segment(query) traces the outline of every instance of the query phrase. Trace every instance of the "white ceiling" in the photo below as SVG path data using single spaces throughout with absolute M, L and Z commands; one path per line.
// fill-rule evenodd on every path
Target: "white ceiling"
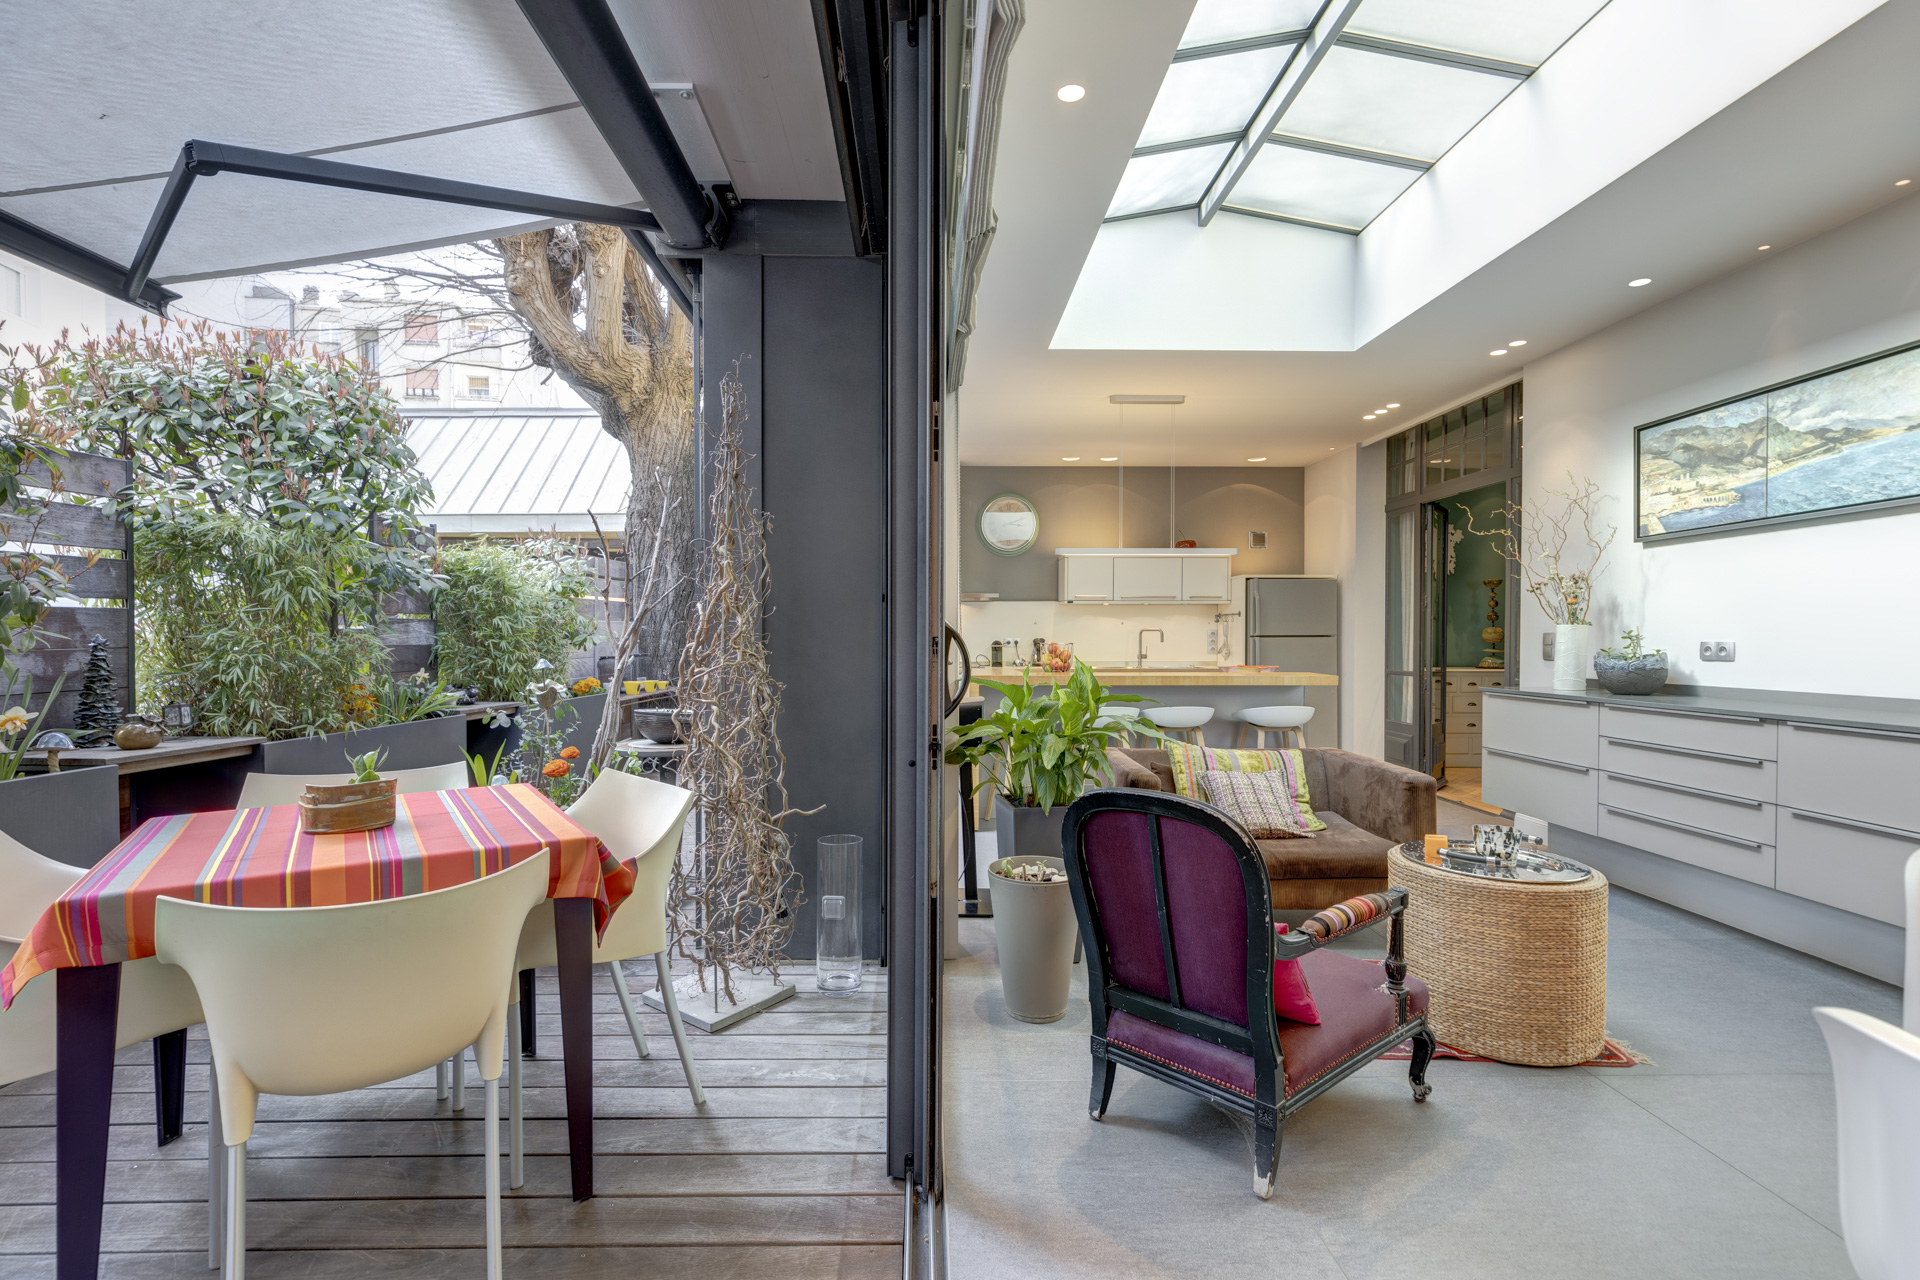
M 1632 0 L 1616 0 L 1602 15 L 1638 22 L 1650 56 L 1626 60 L 1617 77 L 1624 92 L 1653 100 L 1673 82 L 1659 61 L 1693 55 L 1672 43 L 1713 31 L 1729 42 L 1711 65 L 1724 81 L 1729 48 L 1753 64 L 1753 79 L 1631 159 L 1608 154 L 1610 119 L 1582 120 L 1556 138 L 1579 152 L 1559 159 L 1619 175 L 1546 212 L 1502 244 L 1461 245 L 1462 263 L 1426 269 L 1441 253 L 1367 256 L 1366 237 L 1404 213 L 1399 205 L 1354 244 L 1349 269 L 1318 244 L 1272 239 L 1263 251 L 1302 272 L 1387 275 L 1370 293 L 1305 307 L 1252 344 L 1220 313 L 1234 291 L 1263 292 L 1273 311 L 1287 308 L 1287 288 L 1208 275 L 1189 212 L 1109 226 L 1164 243 L 1156 258 L 1135 258 L 1134 280 L 1082 280 L 1101 222 L 1192 8 L 1163 0 L 1056 0 L 1031 8 L 1011 65 L 994 200 L 1001 221 L 983 279 L 961 402 L 961 456 L 968 462 L 1057 464 L 1063 455 L 1109 455 L 1121 412 L 1107 401 L 1113 392 L 1185 393 L 1176 421 L 1182 463 L 1223 466 L 1266 455 L 1269 465 L 1302 465 L 1519 374 L 1521 364 L 1754 260 L 1757 244 L 1785 247 L 1900 197 L 1892 181 L 1920 171 L 1920 135 L 1902 123 L 1920 117 L 1920 81 L 1907 72 L 1907 51 L 1920 46 L 1920 0 L 1891 0 L 1846 27 L 1872 0 L 1805 8 L 1801 27 L 1754 29 L 1776 5 L 1697 0 L 1681 15 Z M 1128 349 L 1056 349 L 1076 287 L 1104 286 L 1083 309 L 1109 327 L 1134 333 L 1215 328 L 1197 350 L 1132 340 Z M 1472 229 L 1474 206 L 1505 211 L 1532 172 L 1452 195 L 1457 224 Z M 1228 236 L 1323 232 L 1221 214 L 1205 234 L 1237 221 Z M 1494 113 L 1541 109 L 1517 100 L 1553 88 L 1547 71 Z M 1053 96 L 1063 83 L 1084 84 L 1087 98 L 1069 106 Z M 1438 201 L 1422 189 L 1469 148 L 1464 143 L 1409 195 Z M 1361 418 L 1389 401 L 1403 405 L 1384 421 Z M 1504 358 L 1486 354 L 1517 337 L 1529 343 Z M 1400 229 L 1400 254 L 1420 242 Z M 1654 278 L 1647 288 L 1624 287 L 1637 276 Z
M 261 5 L 241 0 L 156 5 L 142 0 L 67 0 L 59 4 L 0 4 L 0 40 L 7 71 L 0 79 L 0 208 L 123 264 L 133 255 L 182 144 L 191 139 L 310 155 L 601 203 L 639 205 L 638 195 L 512 0 L 332 0 L 326 4 Z M 616 0 L 616 11 L 651 81 L 691 84 L 713 128 L 713 139 L 683 135 L 699 123 L 677 99 L 666 112 L 691 155 L 720 144 L 727 171 L 744 197 L 842 199 L 818 46 L 807 0 L 746 0 L 717 6 L 694 0 Z M 196 183 L 155 267 L 156 280 L 181 280 L 356 258 L 481 237 L 533 224 L 524 215 L 224 174 Z

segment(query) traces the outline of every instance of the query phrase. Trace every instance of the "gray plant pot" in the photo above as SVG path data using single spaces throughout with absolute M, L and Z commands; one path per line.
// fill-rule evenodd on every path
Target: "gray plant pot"
M 1604 654 L 1595 654 L 1593 660 L 1595 673 L 1601 684 L 1610 692 L 1617 695 L 1646 695 L 1658 692 L 1666 683 L 1669 669 L 1667 653 L 1660 651 L 1629 660 L 1617 658 Z
M 255 753 L 256 770 L 269 773 L 340 773 L 347 770 L 346 757 L 374 750 L 386 750 L 385 769 L 411 769 L 462 761 L 467 739 L 467 722 L 462 712 L 451 715 L 320 736 L 262 743 Z
M 1031 1023 L 1048 1023 L 1060 1019 L 1066 1012 L 1070 993 L 1072 958 L 1077 929 L 1068 882 L 1030 883 L 1007 878 L 999 873 L 999 861 L 989 867 L 993 884 L 994 920 L 1004 998 L 1012 1017 Z M 1065 870 L 1059 857 L 1021 857 L 1020 863 L 1039 861 L 1052 868 Z

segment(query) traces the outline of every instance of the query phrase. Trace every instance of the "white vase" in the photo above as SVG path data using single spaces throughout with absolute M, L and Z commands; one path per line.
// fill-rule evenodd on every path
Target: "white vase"
M 1573 691 L 1584 691 L 1591 666 L 1591 624 L 1570 625 L 1561 623 L 1555 629 L 1553 686 L 1556 690 Z

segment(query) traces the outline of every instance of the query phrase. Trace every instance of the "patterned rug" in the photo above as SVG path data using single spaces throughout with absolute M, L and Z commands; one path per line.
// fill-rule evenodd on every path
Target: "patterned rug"
M 1599 1054 L 1589 1061 L 1573 1065 L 1625 1068 L 1640 1064 L 1649 1064 L 1651 1060 L 1622 1041 L 1607 1036 Z M 1442 1043 L 1437 1046 L 1435 1060 L 1444 1059 L 1466 1062 L 1492 1062 L 1497 1060 L 1475 1055 Z M 1383 1061 L 1406 1061 L 1411 1059 L 1411 1042 L 1407 1042 L 1381 1055 Z

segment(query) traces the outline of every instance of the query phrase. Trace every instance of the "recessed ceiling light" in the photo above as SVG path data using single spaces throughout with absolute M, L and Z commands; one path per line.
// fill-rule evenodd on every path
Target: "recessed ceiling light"
M 1079 456 L 1067 456 L 1062 458 L 1062 461 L 1071 462 L 1080 460 Z
M 1902 179 L 1896 181 L 1894 185 L 1897 187 L 1909 185 L 1912 179 Z
M 1105 462 L 1115 462 L 1119 460 L 1117 456 L 1112 456 L 1110 457 L 1102 457 L 1098 460 Z
M 1337 451 L 1337 447 L 1331 447 L 1330 446 L 1329 451 Z
M 1651 283 L 1651 278 L 1641 277 L 1629 281 L 1627 286 L 1636 288 L 1645 286 Z
M 1508 348 L 1500 348 L 1489 351 L 1490 356 L 1503 356 L 1508 353 Z
M 1363 415 L 1362 420 L 1367 421 L 1373 420 L 1378 415 L 1372 414 Z
M 1389 411 L 1384 408 L 1378 408 L 1373 411 L 1376 416 L 1384 415 Z
M 1523 339 L 1516 340 L 1510 340 L 1507 345 L 1510 347 L 1517 347 L 1527 345 L 1527 340 Z
M 1259 457 L 1251 457 L 1246 460 L 1249 462 L 1256 463 L 1268 461 L 1264 455 Z
M 1766 251 L 1771 248 L 1771 244 L 1764 244 L 1757 247 L 1759 251 Z
M 1401 405 L 1395 402 L 1389 402 L 1386 407 L 1390 410 L 1399 408 Z
M 1067 84 L 1058 89 L 1056 94 L 1057 98 L 1063 102 L 1070 103 L 1078 102 L 1085 97 L 1086 91 L 1083 86 L 1076 84 Z

